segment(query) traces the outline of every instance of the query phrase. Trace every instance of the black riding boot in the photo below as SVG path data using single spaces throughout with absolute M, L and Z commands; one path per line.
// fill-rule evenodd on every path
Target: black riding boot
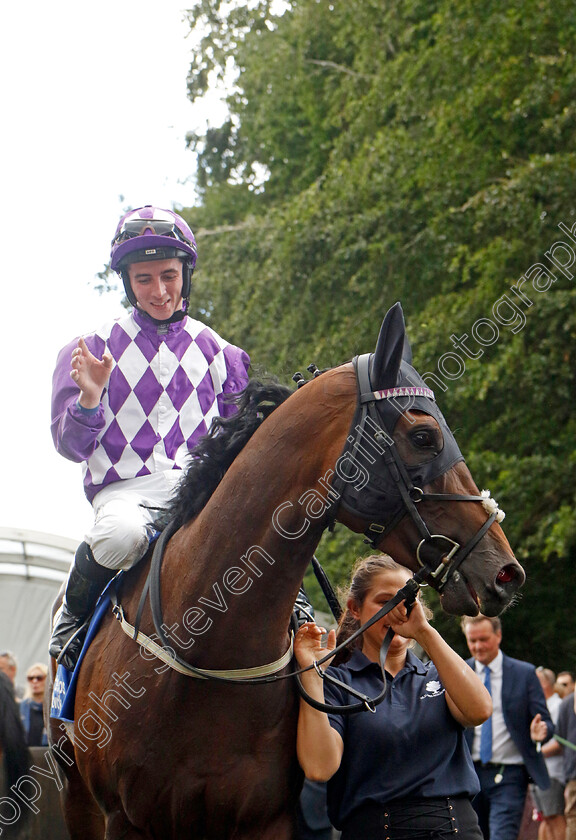
M 88 620 L 102 591 L 109 580 L 116 574 L 116 570 L 112 570 L 97 564 L 87 543 L 83 542 L 77 549 L 74 563 L 70 571 L 60 614 L 52 635 L 49 648 L 50 655 L 55 658 L 69 670 L 73 670 L 78 658 L 87 632 Z
M 293 611 L 298 627 L 309 621 L 315 621 L 315 616 L 314 609 L 307 596 L 304 587 L 301 585 L 294 606 Z

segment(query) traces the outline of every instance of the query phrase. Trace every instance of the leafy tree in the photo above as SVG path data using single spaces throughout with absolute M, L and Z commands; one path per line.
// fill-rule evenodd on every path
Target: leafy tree
M 403 302 L 418 369 L 434 376 L 436 393 L 481 486 L 488 486 L 507 512 L 506 531 L 529 576 L 521 606 L 505 615 L 507 651 L 555 667 L 570 665 L 571 648 L 558 648 L 567 626 L 560 592 L 570 584 L 576 551 L 574 468 L 574 419 L 571 412 L 576 341 L 574 267 L 563 273 L 545 256 L 559 239 L 576 248 L 557 224 L 575 224 L 576 110 L 574 106 L 576 7 L 565 0 L 526 0 L 521 7 L 510 0 L 490 0 L 480 5 L 469 0 L 350 0 L 344 5 L 295 0 L 280 8 L 269 2 L 227 4 L 201 0 L 190 14 L 191 25 L 206 23 L 190 70 L 189 87 L 192 99 L 205 93 L 211 79 L 235 78 L 228 98 L 229 120 L 204 138 L 190 138 L 199 155 L 200 206 L 185 211 L 199 238 L 200 258 L 196 281 L 196 304 L 204 316 L 250 351 L 257 367 L 273 371 L 284 381 L 309 362 L 328 367 L 372 348 L 385 310 L 398 298 Z M 323 540 L 318 554 L 341 580 L 353 556 L 367 548 L 338 533 Z M 535 286 L 533 266 L 546 265 L 554 279 Z M 463 643 L 460 631 L 451 619 L 439 617 L 457 645 Z M 523 279 L 526 301 L 510 290 Z

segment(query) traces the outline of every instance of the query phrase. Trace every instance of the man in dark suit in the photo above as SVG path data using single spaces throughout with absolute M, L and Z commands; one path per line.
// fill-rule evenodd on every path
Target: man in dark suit
M 480 616 L 466 617 L 461 622 L 472 657 L 467 662 L 479 675 L 492 694 L 493 714 L 483 725 L 466 731 L 466 737 L 482 789 L 473 802 L 484 837 L 488 840 L 516 840 L 521 825 L 528 784 L 531 778 L 540 788 L 548 788 L 550 783 L 544 759 L 540 751 L 540 745 L 552 737 L 554 729 L 547 707 L 543 691 L 533 665 L 507 656 L 500 649 L 502 633 L 500 619 Z

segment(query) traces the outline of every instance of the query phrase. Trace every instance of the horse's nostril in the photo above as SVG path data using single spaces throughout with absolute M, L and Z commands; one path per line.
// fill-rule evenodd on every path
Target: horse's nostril
M 496 581 L 502 584 L 507 583 L 517 578 L 517 574 L 515 568 L 511 565 L 507 565 L 500 570 L 497 576 Z

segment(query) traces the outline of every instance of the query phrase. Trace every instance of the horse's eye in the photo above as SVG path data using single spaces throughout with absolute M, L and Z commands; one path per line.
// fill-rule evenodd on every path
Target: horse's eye
M 432 430 L 428 429 L 420 429 L 413 432 L 410 436 L 411 441 L 415 447 L 424 449 L 437 448 L 437 443 L 436 436 Z

